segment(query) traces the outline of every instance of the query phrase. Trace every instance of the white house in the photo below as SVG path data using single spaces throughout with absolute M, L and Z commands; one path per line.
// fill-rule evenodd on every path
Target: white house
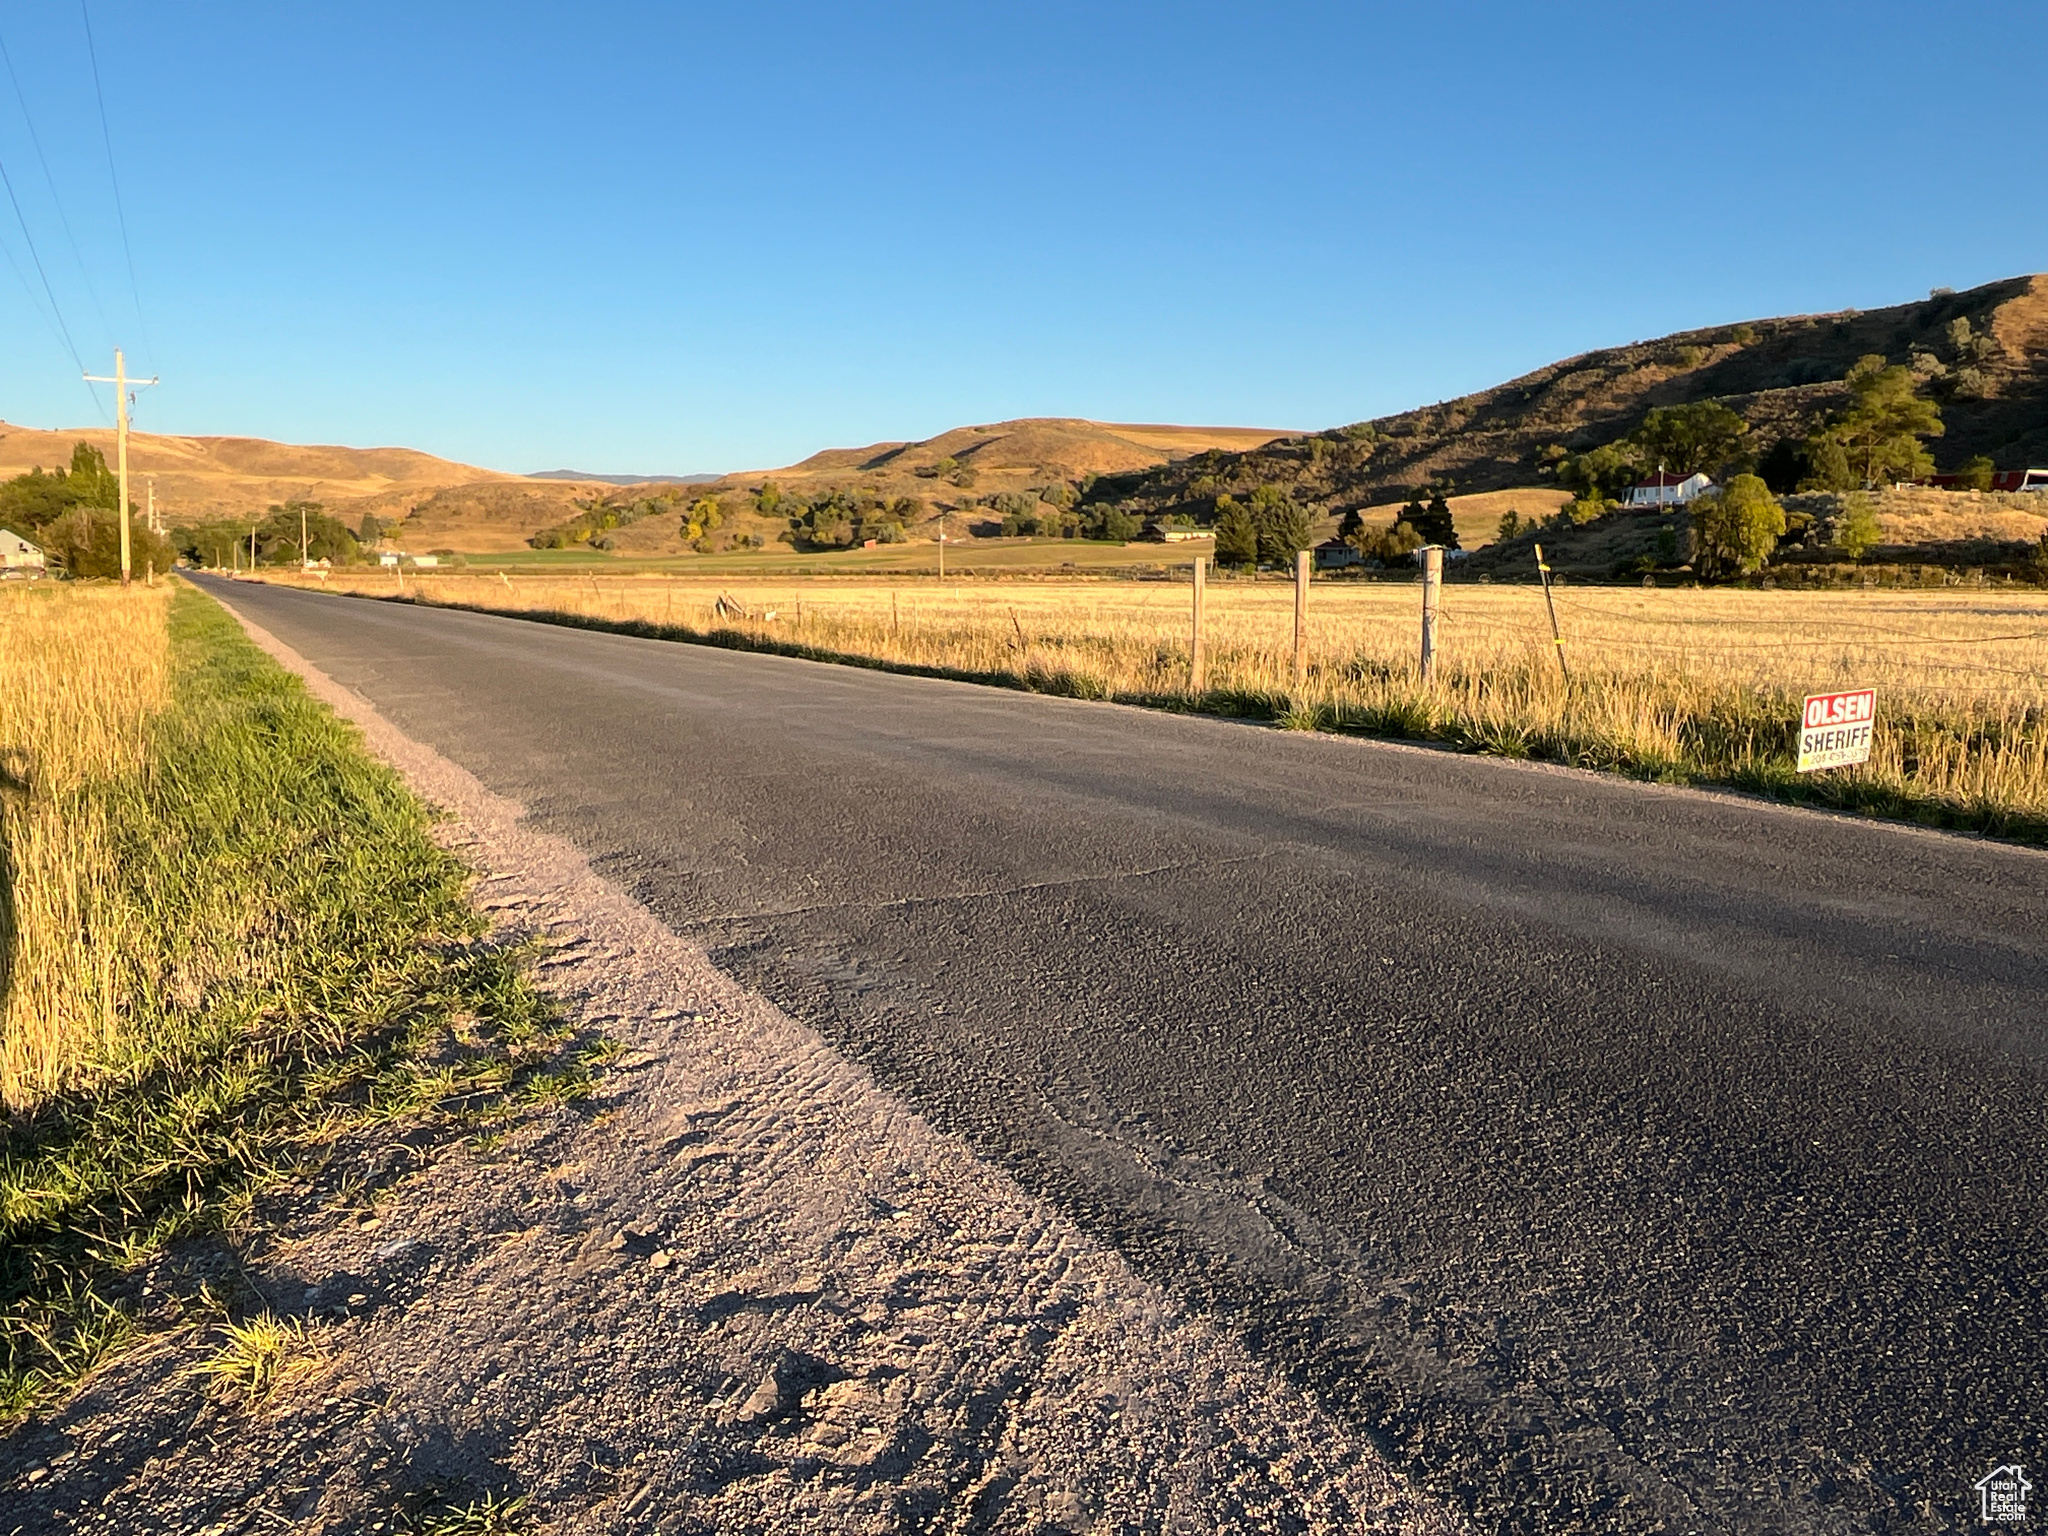
M 46 556 L 42 549 L 8 529 L 0 528 L 0 572 L 11 574 L 41 574 L 46 568 Z
M 1714 487 L 1713 482 L 1703 472 L 1684 477 L 1660 472 L 1654 476 L 1631 487 L 1626 505 L 1632 507 L 1682 506 Z

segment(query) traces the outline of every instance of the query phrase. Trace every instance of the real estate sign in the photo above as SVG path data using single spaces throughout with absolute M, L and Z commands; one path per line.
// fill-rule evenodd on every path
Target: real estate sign
M 1796 771 L 1807 772 L 1859 764 L 1870 758 L 1875 720 L 1875 689 L 1868 689 L 1807 696 L 1804 703 Z

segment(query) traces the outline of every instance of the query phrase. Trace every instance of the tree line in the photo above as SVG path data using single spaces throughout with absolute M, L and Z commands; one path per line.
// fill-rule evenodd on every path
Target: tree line
M 75 443 L 70 463 L 47 473 L 40 466 L 0 484 L 0 528 L 9 529 L 38 546 L 58 569 L 76 578 L 113 577 L 120 575 L 119 477 L 107 467 L 101 450 L 85 442 Z M 132 568 L 137 572 L 168 571 L 174 559 L 170 543 L 152 532 L 132 504 L 128 508 Z

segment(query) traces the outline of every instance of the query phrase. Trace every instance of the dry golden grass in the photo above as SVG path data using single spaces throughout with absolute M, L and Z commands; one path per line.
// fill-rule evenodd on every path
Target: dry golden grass
M 169 694 L 168 589 L 51 586 L 0 588 L 0 763 L 10 783 L 0 794 L 0 968 L 0 1100 L 14 1107 L 32 1101 L 105 1052 L 115 1039 L 121 958 L 136 948 L 124 930 L 134 915 L 110 894 L 111 854 L 106 804 L 93 788 L 142 769 L 151 720 Z
M 1904 545 L 1972 540 L 2035 541 L 2048 534 L 2048 497 L 2035 493 L 1954 492 L 1925 487 L 1896 487 L 1877 492 L 1874 505 L 1885 542 Z
M 1538 588 L 1455 584 L 1445 589 L 1438 682 L 1425 689 L 1418 673 L 1419 588 L 1412 584 L 1318 581 L 1311 591 L 1307 682 L 1292 686 L 1292 585 L 1282 581 L 1215 580 L 1209 588 L 1208 688 L 1199 700 L 1189 692 L 1189 585 L 1179 581 L 814 579 L 449 575 L 407 578 L 416 600 L 548 615 L 984 678 L 1075 696 L 1247 713 L 1607 768 L 1656 779 L 1731 783 L 1941 822 L 2033 835 L 2048 824 L 2048 595 L 2036 589 L 1883 593 L 1563 587 L 1557 596 L 1573 681 L 1562 678 Z M 1879 688 L 1881 725 L 1873 761 L 1862 769 L 1799 780 L 1790 761 L 1800 696 L 1847 685 Z M 330 589 L 393 593 L 394 578 L 336 573 Z M 715 610 L 722 593 L 745 608 L 738 618 Z

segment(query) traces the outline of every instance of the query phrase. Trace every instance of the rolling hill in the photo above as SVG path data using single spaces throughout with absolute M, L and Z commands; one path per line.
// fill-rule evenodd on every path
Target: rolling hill
M 1395 502 L 1424 483 L 1474 493 L 1544 485 L 1557 450 L 1582 451 L 1624 437 L 1656 406 L 1717 400 L 1748 419 L 1758 453 L 1784 437 L 1799 435 L 1847 399 L 1846 373 L 1859 357 L 1874 353 L 1917 368 L 1941 403 L 1948 432 L 1931 445 L 1939 467 L 1949 468 L 1976 454 L 1990 455 L 2001 468 L 2048 464 L 2048 276 L 2023 276 L 1890 308 L 1737 322 L 1578 355 L 1476 394 L 1354 425 L 1277 441 L 1242 452 L 1214 452 L 1104 479 L 1089 493 L 1143 515 L 1180 511 L 1206 517 L 1219 490 L 1243 494 L 1270 483 L 1326 515 Z
M 1192 453 L 1251 449 L 1287 434 L 1271 430 L 1098 423 L 1076 419 L 1035 419 L 958 428 L 920 442 L 897 441 L 823 451 L 789 467 L 720 476 L 657 476 L 640 482 L 613 475 L 576 478 L 572 470 L 522 476 L 454 462 L 411 449 L 294 445 L 241 437 L 183 437 L 136 432 L 129 437 L 132 491 L 139 504 L 153 479 L 158 510 L 174 525 L 261 516 L 270 506 L 296 500 L 317 502 L 355 527 L 366 513 L 402 527 L 397 537 L 410 547 L 480 553 L 519 549 L 538 531 L 565 521 L 595 498 L 624 500 L 733 492 L 734 504 L 771 479 L 788 493 L 807 495 L 842 487 L 922 499 L 935 515 L 966 504 L 971 494 L 954 481 L 969 482 L 980 496 L 1106 473 L 1127 473 L 1161 466 Z M 0 479 L 68 463 L 74 442 L 91 442 L 113 462 L 115 433 L 104 427 L 48 431 L 0 423 Z M 683 547 L 673 518 L 660 518 L 620 531 L 620 548 L 637 553 L 675 553 Z
M 146 483 L 153 478 L 158 510 L 177 523 L 262 513 L 270 504 L 309 499 L 336 509 L 375 502 L 394 504 L 425 497 L 450 486 L 481 483 L 522 483 L 524 478 L 445 460 L 411 449 L 294 445 L 243 437 L 187 437 L 131 432 L 130 467 L 134 499 L 143 501 Z M 53 468 L 68 464 L 74 442 L 85 441 L 101 449 L 111 466 L 115 458 L 115 432 L 106 426 L 48 431 L 0 423 L 0 478 L 8 478 L 36 467 Z

